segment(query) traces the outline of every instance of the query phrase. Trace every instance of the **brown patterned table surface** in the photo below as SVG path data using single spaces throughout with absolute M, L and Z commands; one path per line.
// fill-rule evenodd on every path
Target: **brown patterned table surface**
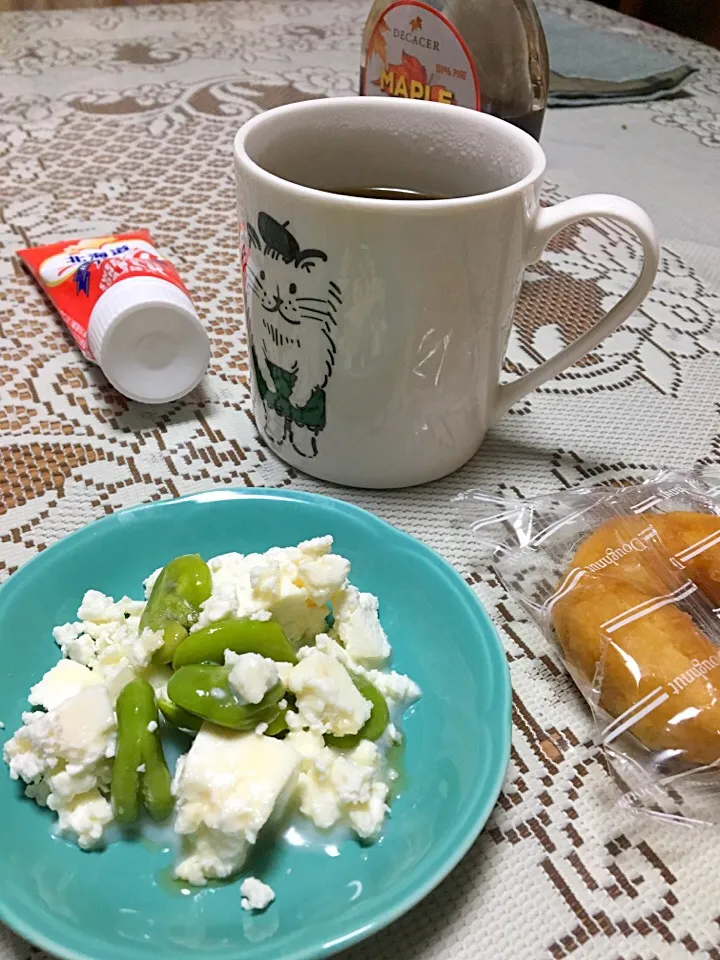
M 0 14 L 0 368 L 0 578 L 73 529 L 119 507 L 223 484 L 283 486 L 328 491 L 284 466 L 258 440 L 250 414 L 229 145 L 238 125 L 258 111 L 281 102 L 355 92 L 360 29 L 367 11 L 365 0 L 213 0 L 207 3 Z M 531 495 L 594 477 L 600 481 L 643 477 L 658 467 L 720 460 L 720 247 L 717 186 L 720 155 L 720 54 L 578 0 L 553 0 L 553 8 L 675 53 L 700 67 L 685 98 L 642 105 L 551 111 L 543 139 L 550 159 L 548 200 L 587 190 L 622 192 L 647 206 L 665 241 L 656 291 L 626 326 L 583 362 L 516 406 L 464 471 L 424 489 L 386 493 L 331 491 L 383 516 L 441 551 L 467 578 L 492 613 L 505 643 L 515 689 L 513 756 L 500 801 L 482 837 L 446 882 L 406 919 L 346 955 L 347 960 L 439 960 L 567 957 L 642 960 L 720 955 L 720 840 L 715 833 L 679 831 L 633 819 L 613 807 L 614 792 L 592 747 L 589 717 L 549 646 L 477 559 L 476 548 L 457 524 L 450 497 L 471 485 Z M 142 409 L 118 396 L 80 355 L 35 286 L 12 261 L 15 248 L 82 233 L 105 232 L 148 226 L 188 280 L 213 337 L 213 363 L 203 386 L 185 400 L 157 409 Z M 527 278 L 509 353 L 508 373 L 532 366 L 582 330 L 627 286 L 638 262 L 638 247 L 624 231 L 599 223 L 566 232 Z M 0 960 L 25 960 L 43 955 L 0 926 Z

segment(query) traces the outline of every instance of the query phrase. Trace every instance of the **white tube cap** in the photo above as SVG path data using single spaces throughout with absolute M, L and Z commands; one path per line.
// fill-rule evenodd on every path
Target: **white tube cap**
M 92 355 L 112 385 L 126 397 L 143 403 L 164 403 L 183 397 L 198 384 L 206 372 L 210 357 L 210 345 L 207 333 L 197 316 L 191 300 L 182 290 L 162 278 L 140 276 L 126 278 L 112 285 L 99 298 L 91 313 L 88 329 L 88 344 Z

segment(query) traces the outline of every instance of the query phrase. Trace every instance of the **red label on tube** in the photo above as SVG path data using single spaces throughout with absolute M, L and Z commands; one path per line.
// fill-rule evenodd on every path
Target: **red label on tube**
M 57 309 L 80 349 L 88 358 L 93 359 L 88 346 L 88 329 L 92 311 L 102 294 L 113 285 L 125 279 L 144 276 L 156 277 L 171 283 L 189 296 L 188 292 L 173 265 L 159 254 L 147 230 L 137 230 L 132 232 L 89 239 L 68 240 L 45 246 L 35 247 L 17 251 L 17 255 L 28 268 Z

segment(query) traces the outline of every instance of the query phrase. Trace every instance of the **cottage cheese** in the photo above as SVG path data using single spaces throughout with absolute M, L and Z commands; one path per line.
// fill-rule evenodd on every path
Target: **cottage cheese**
M 241 867 L 250 845 L 255 843 L 258 833 L 274 813 L 281 812 L 295 784 L 301 757 L 283 741 L 257 735 L 237 733 L 204 724 L 187 755 L 179 761 L 172 789 L 177 799 L 176 831 L 185 837 L 184 856 L 174 869 L 177 876 L 194 884 L 204 884 L 208 878 L 230 876 Z
M 47 671 L 41 680 L 31 688 L 28 701 L 31 705 L 41 707 L 47 710 L 52 710 L 66 700 L 74 696 L 82 690 L 101 682 L 90 669 L 75 661 L 68 659 L 62 659 L 54 667 Z
M 91 849 L 101 844 L 105 829 L 113 820 L 112 808 L 108 800 L 95 788 L 86 793 L 74 796 L 67 804 L 58 809 L 58 820 L 56 831 L 60 836 L 68 836 L 75 839 L 79 846 L 84 849 Z
M 373 594 L 361 592 L 352 585 L 348 585 L 333 601 L 333 608 L 335 620 L 334 629 L 340 641 L 351 658 L 357 662 L 377 663 L 387 660 L 391 654 L 391 648 L 384 630 L 380 623 L 378 613 L 378 600 Z
M 409 676 L 393 671 L 385 671 L 377 669 L 368 669 L 358 662 L 352 659 L 348 652 L 330 634 L 319 634 L 316 638 L 314 647 L 308 646 L 302 647 L 298 652 L 298 658 L 302 660 L 311 655 L 315 651 L 320 651 L 332 657 L 342 664 L 349 670 L 364 676 L 372 682 L 386 699 L 390 701 L 390 705 L 406 707 L 421 697 L 422 693 L 421 689 Z
M 305 732 L 291 732 L 285 741 L 303 757 L 303 765 L 298 780 L 301 812 L 308 817 L 321 829 L 327 829 L 346 819 L 356 834 L 363 839 L 374 839 L 383 825 L 389 788 L 380 775 L 380 754 L 375 744 L 364 740 L 351 752 L 337 750 L 325 746 L 322 737 Z
M 368 678 L 376 687 L 386 700 L 390 701 L 390 705 L 400 705 L 407 706 L 419 699 L 422 694 L 420 687 L 408 676 L 394 671 L 385 672 L 378 670 L 371 670 L 366 673 Z
M 288 725 L 293 724 L 295 728 L 306 727 L 315 732 L 322 733 L 329 732 L 337 736 L 357 733 L 370 717 L 372 707 L 370 702 L 364 699 L 355 686 L 348 672 L 340 662 L 325 653 L 311 649 L 290 673 L 289 688 L 297 697 L 297 719 L 288 720 Z
M 110 809 L 99 802 L 101 798 L 98 788 L 108 789 L 111 774 L 110 761 L 115 749 L 115 718 L 110 698 L 104 685 L 97 684 L 82 691 L 48 712 L 28 712 L 23 715 L 23 725 L 4 746 L 4 757 L 13 779 L 22 779 L 27 785 L 26 794 L 42 806 L 47 806 L 58 813 L 60 832 L 76 834 L 79 845 L 87 847 L 101 841 L 104 827 L 113 818 Z
M 292 642 L 299 642 L 304 637 L 313 637 L 324 628 L 325 619 L 330 611 L 328 601 L 344 587 L 350 568 L 349 561 L 331 553 L 332 537 L 323 537 L 301 543 L 295 547 L 274 547 L 263 554 L 225 554 L 208 561 L 212 577 L 212 594 L 204 605 L 195 630 L 226 617 L 276 620 Z
M 275 898 L 275 892 L 271 887 L 254 877 L 248 877 L 243 882 L 240 889 L 241 897 L 241 905 L 244 910 L 251 911 L 263 911 Z
M 64 656 L 93 670 L 97 678 L 106 684 L 113 700 L 127 683 L 147 668 L 155 651 L 163 644 L 162 633 L 146 629 L 139 632 L 139 624 L 144 604 L 125 597 L 116 602 L 111 597 L 94 590 L 86 592 L 78 612 L 79 622 L 65 624 L 55 628 L 52 633 Z
M 225 665 L 232 667 L 228 679 L 229 684 L 242 702 L 249 704 L 258 704 L 269 690 L 278 682 L 278 670 L 275 662 L 256 653 L 237 654 L 228 649 L 225 653 Z

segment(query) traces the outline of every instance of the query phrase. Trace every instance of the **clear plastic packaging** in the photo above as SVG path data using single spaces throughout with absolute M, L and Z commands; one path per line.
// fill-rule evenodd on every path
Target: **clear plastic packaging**
M 521 603 L 544 634 L 554 642 L 562 660 L 594 714 L 597 741 L 621 790 L 620 806 L 684 825 L 720 823 L 720 467 L 689 474 L 665 472 L 642 484 L 620 487 L 580 487 L 531 500 L 508 500 L 473 489 L 459 497 L 461 512 L 474 535 L 492 552 L 492 563 L 507 590 Z

